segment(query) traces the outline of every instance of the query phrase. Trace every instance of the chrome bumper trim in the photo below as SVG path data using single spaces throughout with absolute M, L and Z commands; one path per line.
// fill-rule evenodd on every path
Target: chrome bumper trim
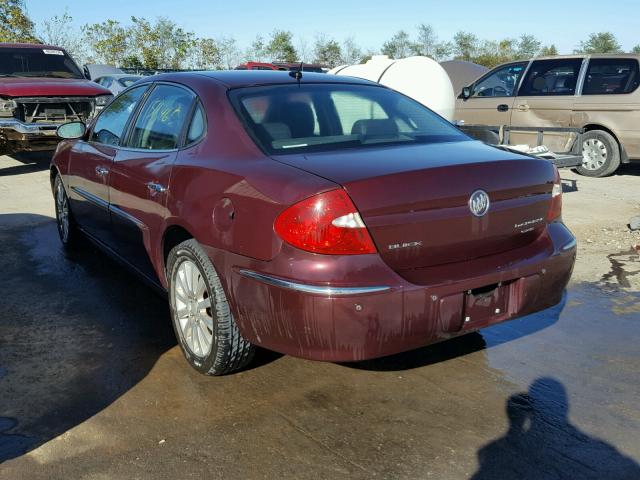
M 562 252 L 570 250 L 576 247 L 577 246 L 577 242 L 576 238 L 574 238 L 561 247 Z
M 350 287 L 342 287 L 316 286 L 294 282 L 244 269 L 240 269 L 239 274 L 245 277 L 254 279 L 270 285 L 306 293 L 328 296 L 343 296 L 368 294 L 381 292 L 390 290 L 392 287 L 386 286 Z
M 0 120 L 0 129 L 7 129 L 15 131 L 18 133 L 23 134 L 49 136 L 56 136 L 57 127 L 61 124 L 27 124 L 15 119 L 10 119 L 8 120 Z

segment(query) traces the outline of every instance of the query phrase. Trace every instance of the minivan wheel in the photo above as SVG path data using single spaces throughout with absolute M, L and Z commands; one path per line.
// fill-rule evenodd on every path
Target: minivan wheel
M 615 138 L 607 132 L 599 130 L 587 131 L 583 136 L 583 164 L 576 170 L 582 175 L 593 177 L 604 177 L 613 174 L 618 168 L 621 162 L 620 157 L 620 148 Z
M 169 254 L 167 262 L 169 300 L 174 330 L 184 355 L 193 368 L 204 374 L 211 375 L 222 375 L 244 368 L 253 358 L 255 347 L 243 338 L 235 322 L 219 277 L 206 253 L 193 238 L 174 247 Z
M 53 190 L 54 194 L 56 219 L 58 232 L 61 242 L 65 248 L 70 249 L 76 246 L 79 233 L 73 220 L 67 195 L 60 175 L 56 175 L 54 182 L 54 186 Z

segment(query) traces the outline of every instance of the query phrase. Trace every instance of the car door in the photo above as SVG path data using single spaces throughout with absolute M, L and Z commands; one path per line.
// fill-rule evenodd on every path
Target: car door
M 514 101 L 514 96 L 523 74 L 529 62 L 516 62 L 498 67 L 482 77 L 470 87 L 470 94 L 468 98 L 459 97 L 456 102 L 455 120 L 462 121 L 468 125 L 509 125 Z
M 560 59 L 537 60 L 532 63 L 524 78 L 515 101 L 511 122 L 513 127 L 569 127 L 573 126 L 572 118 L 576 92 L 581 70 L 584 62 L 584 58 L 566 58 Z M 576 137 L 572 134 L 549 132 L 544 135 L 543 143 L 553 151 L 568 151 Z M 514 132 L 511 136 L 511 144 L 522 144 L 535 145 L 537 140 L 535 132 L 522 133 Z
M 169 214 L 166 207 L 171 171 L 179 147 L 183 144 L 189 118 L 196 102 L 196 96 L 191 90 L 174 84 L 159 83 L 153 87 L 132 124 L 125 147 L 118 150 L 110 174 L 110 204 L 112 228 L 116 239 L 116 249 L 121 256 L 141 273 L 153 280 L 157 279 L 150 254 L 154 251 L 153 242 L 162 230 L 165 220 Z
M 109 189 L 108 184 L 113 161 L 125 130 L 126 125 L 139 100 L 147 87 L 143 86 L 131 90 L 126 94 L 115 100 L 101 112 L 87 136 L 86 141 L 76 141 L 70 153 L 69 199 L 74 218 L 81 228 L 91 235 L 107 244 L 111 244 L 109 204 Z

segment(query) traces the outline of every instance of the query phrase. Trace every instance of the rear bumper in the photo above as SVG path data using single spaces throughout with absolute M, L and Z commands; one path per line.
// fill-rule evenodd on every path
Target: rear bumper
M 562 223 L 554 223 L 541 238 L 526 248 L 460 265 L 439 267 L 420 273 L 420 284 L 406 280 L 384 264 L 378 255 L 364 255 L 349 257 L 333 257 L 309 254 L 285 246 L 281 254 L 269 263 L 209 250 L 216 266 L 223 265 L 227 293 L 241 332 L 251 342 L 279 352 L 310 359 L 330 361 L 355 361 L 379 357 L 406 351 L 494 324 L 543 310 L 559 303 L 572 272 L 576 251 L 575 238 Z M 499 284 L 506 306 L 497 313 L 465 320 L 465 292 L 490 285 Z

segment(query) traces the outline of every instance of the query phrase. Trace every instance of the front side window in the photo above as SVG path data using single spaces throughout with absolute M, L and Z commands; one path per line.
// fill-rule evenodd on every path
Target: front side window
M 498 69 L 476 83 L 473 88 L 472 97 L 506 97 L 513 96 L 522 76 L 527 64 L 525 61 L 520 63 L 507 65 Z
M 533 62 L 523 82 L 523 84 L 519 92 L 519 96 L 561 96 L 574 95 L 580 70 L 583 61 L 580 57 L 574 59 L 542 60 Z
M 134 148 L 150 150 L 170 150 L 178 148 L 182 131 L 194 100 L 194 95 L 186 89 L 170 85 L 158 84 L 148 97 L 135 123 L 128 146 Z
M 117 146 L 122 145 L 122 136 L 129 118 L 134 111 L 147 86 L 140 86 L 129 91 L 114 99 L 102 112 L 97 119 L 94 126 L 91 134 L 90 141 L 108 145 Z
M 414 144 L 469 140 L 470 139 L 448 122 L 421 104 L 387 88 L 367 85 L 301 83 L 297 84 L 233 89 L 229 95 L 232 103 L 252 138 L 267 152 L 280 154 L 325 151 L 347 148 L 360 148 L 372 145 Z
M 630 93 L 636 90 L 640 83 L 640 74 L 638 61 L 630 58 L 626 59 L 609 58 L 607 59 L 594 59 L 590 60 L 584 83 L 582 94 L 587 95 L 620 94 Z
M 71 78 L 80 79 L 85 77 L 72 59 L 63 50 L 47 48 L 3 48 L 0 49 L 0 76 L 31 77 Z

